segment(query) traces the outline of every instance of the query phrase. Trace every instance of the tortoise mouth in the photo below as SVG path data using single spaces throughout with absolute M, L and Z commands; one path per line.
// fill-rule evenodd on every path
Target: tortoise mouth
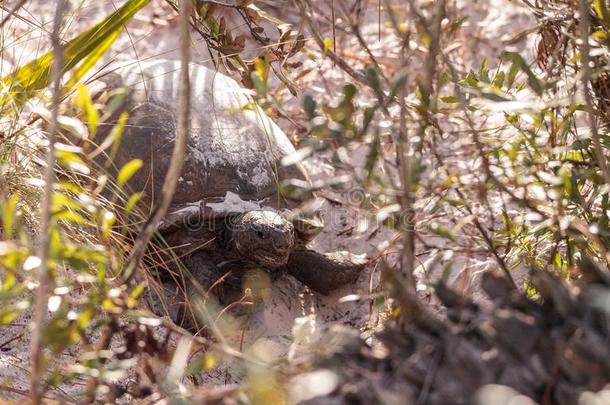
M 275 268 L 283 266 L 287 264 L 290 255 L 291 249 L 287 248 L 277 248 L 271 249 L 259 248 L 251 249 L 253 248 L 245 249 L 238 241 L 236 244 L 237 251 L 246 259 L 251 262 L 262 266 L 266 268 Z
M 272 251 L 261 249 L 259 249 L 253 252 L 252 251 L 254 261 L 265 266 L 269 268 L 275 268 L 280 267 L 287 264 L 289 257 L 289 249 L 277 249 Z

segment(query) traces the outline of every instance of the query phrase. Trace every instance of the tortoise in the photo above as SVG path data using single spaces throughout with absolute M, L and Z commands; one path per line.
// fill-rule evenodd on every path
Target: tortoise
M 282 159 L 295 153 L 295 149 L 286 135 L 253 101 L 246 90 L 229 77 L 200 65 L 190 64 L 191 97 L 190 130 L 182 172 L 168 213 L 158 228 L 159 233 L 174 251 L 195 280 L 207 291 L 227 270 L 257 268 L 272 274 L 287 272 L 316 292 L 326 294 L 356 279 L 367 261 L 362 257 L 343 251 L 321 254 L 305 246 L 322 230 L 323 225 L 316 213 L 307 214 L 302 204 L 315 200 L 312 192 L 306 191 L 296 195 L 285 195 L 281 186 L 286 181 L 307 186 L 311 182 L 302 164 L 282 165 Z M 143 166 L 127 183 L 132 192 L 143 192 L 140 203 L 150 208 L 161 190 L 175 141 L 179 92 L 178 88 L 180 65 L 178 61 L 161 60 L 128 64 L 98 78 L 104 93 L 127 89 L 125 97 L 114 115 L 126 110 L 129 117 L 123 131 L 121 142 L 113 161 L 117 169 L 135 158 L 143 160 Z M 236 271 L 232 287 L 240 287 L 240 271 Z

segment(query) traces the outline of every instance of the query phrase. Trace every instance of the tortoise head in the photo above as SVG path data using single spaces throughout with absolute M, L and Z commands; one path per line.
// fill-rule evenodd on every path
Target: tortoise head
M 303 243 L 307 243 L 313 240 L 316 236 L 320 234 L 324 227 L 322 220 L 316 216 L 311 217 L 300 217 L 290 218 L 292 223 L 295 228 L 295 232 L 297 236 Z
M 250 211 L 233 218 L 231 222 L 231 237 L 235 250 L 245 259 L 268 268 L 276 268 L 285 265 L 294 247 L 295 230 L 293 224 L 274 211 Z
M 299 243 L 305 244 L 311 241 L 323 231 L 324 224 L 319 214 L 320 213 L 323 202 L 322 198 L 314 198 L 304 202 L 298 208 L 294 209 L 287 215 L 287 219 L 292 223 L 295 229 L 295 235 Z

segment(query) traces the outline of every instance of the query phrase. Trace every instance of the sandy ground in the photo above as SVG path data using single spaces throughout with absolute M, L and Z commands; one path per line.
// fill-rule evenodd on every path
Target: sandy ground
M 378 271 L 372 266 L 364 272 L 355 285 L 346 287 L 327 297 L 305 291 L 303 285 L 287 276 L 275 282 L 270 298 L 262 310 L 251 317 L 246 329 L 244 343 L 245 348 L 261 341 L 271 344 L 279 355 L 299 353 L 291 345 L 295 324 L 302 342 L 314 339 L 319 331 L 334 323 L 350 325 L 361 329 L 377 326 L 376 316 L 367 297 L 378 282 Z M 513 1 L 503 0 L 477 1 L 459 1 L 457 7 L 468 19 L 460 35 L 462 39 L 461 47 L 453 54 L 457 63 L 476 67 L 484 57 L 492 66 L 500 49 L 505 47 L 504 41 L 534 24 L 528 12 Z M 345 192 L 326 192 L 328 199 L 323 208 L 323 215 L 328 223 L 326 229 L 311 245 L 321 251 L 345 250 L 374 257 L 378 254 L 381 243 L 388 240 L 394 235 L 393 231 L 376 226 L 361 226 L 365 215 L 351 202 L 354 190 Z M 177 57 L 176 20 L 167 17 L 173 15 L 161 1 L 153 1 L 148 10 L 129 26 L 129 36 L 123 35 L 106 59 L 157 58 L 173 59 Z M 27 27 L 27 37 L 17 39 L 16 33 L 24 29 L 22 25 L 9 25 L 2 30 L 4 41 L 15 40 L 2 56 L 2 75 L 9 71 L 6 62 L 13 64 L 23 63 L 42 51 L 47 40 L 45 32 L 51 30 L 52 2 L 33 1 L 28 3 L 20 13 L 36 23 L 40 28 Z M 0 384 L 27 391 L 28 332 L 23 318 L 18 324 L 0 329 Z M 77 8 L 74 0 L 70 13 L 78 17 L 69 21 L 64 32 L 74 33 L 96 21 L 113 7 L 113 3 L 88 1 Z M 316 98 L 327 93 L 327 84 L 331 83 L 332 91 L 336 93 L 345 79 L 330 63 L 324 62 L 319 66 L 311 62 L 321 73 L 314 82 L 309 79 L 301 85 Z M 441 260 L 451 263 L 455 279 L 468 266 L 471 276 L 494 265 L 493 260 L 485 257 L 455 256 Z M 340 174 L 329 162 L 327 157 L 322 156 L 304 162 L 314 180 Z M 204 381 L 217 384 L 241 380 L 239 372 L 226 365 L 204 377 Z M 425 280 L 436 277 L 425 267 L 435 258 L 442 257 L 445 251 L 438 249 L 419 256 L 422 291 L 426 289 Z M 391 43 L 372 40 L 372 49 L 391 63 L 397 61 L 391 51 Z M 193 54 L 193 60 L 209 65 L 209 55 L 201 41 L 196 41 Z M 369 23 L 362 28 L 368 39 L 377 36 L 376 10 L 370 9 Z M 519 42 L 513 46 L 530 60 L 533 55 L 533 43 Z M 361 168 L 364 151 L 354 151 L 352 165 Z M 425 201 L 421 201 L 418 214 L 425 218 L 430 205 Z M 365 298 L 341 303 L 341 297 L 357 293 Z M 278 120 L 288 134 L 293 135 L 295 131 L 287 120 Z M 473 162 L 464 161 L 464 171 L 477 171 Z M 340 39 L 343 47 L 349 48 L 351 38 L 344 36 Z M 67 364 L 74 358 L 68 353 L 60 361 Z M 78 391 L 79 387 L 61 387 L 68 392 Z M 433 235 L 427 235 L 432 243 L 437 241 Z M 447 144 L 445 148 L 450 149 L 456 145 Z

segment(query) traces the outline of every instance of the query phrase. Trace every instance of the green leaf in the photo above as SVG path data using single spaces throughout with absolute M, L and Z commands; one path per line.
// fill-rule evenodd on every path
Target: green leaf
M 403 68 L 392 78 L 391 89 L 390 93 L 388 98 L 394 98 L 399 91 L 403 89 L 408 77 L 409 72 L 407 68 Z
M 366 77 L 367 81 L 372 88 L 377 91 L 381 91 L 381 85 L 378 73 L 376 69 L 372 66 L 368 66 L 366 69 Z
M 458 97 L 454 96 L 445 96 L 447 97 L 442 97 L 439 99 L 443 102 L 450 104 L 459 103 L 460 99 Z
M 143 194 L 142 192 L 139 192 L 134 194 L 129 198 L 125 206 L 126 215 L 127 214 L 131 213 L 137 203 L 141 198 Z
M 119 187 L 123 187 L 126 182 L 143 166 L 142 160 L 138 159 L 133 159 L 122 167 L 117 176 L 117 183 Z
M 87 308 L 78 316 L 77 321 L 78 326 L 81 331 L 86 329 L 89 325 L 94 315 L 93 311 L 89 308 Z M 75 329 L 72 334 L 71 339 L 74 341 L 78 341 L 79 335 Z
M 80 173 L 86 175 L 90 174 L 90 169 L 78 155 L 69 151 L 57 149 L 55 152 L 59 165 L 69 170 Z
M 357 90 L 356 86 L 351 83 L 347 83 L 343 88 L 343 92 L 346 100 L 351 101 L 354 97 L 357 92 Z
M 105 265 L 109 260 L 108 254 L 103 247 L 94 245 L 93 246 L 81 245 L 64 244 L 61 252 L 63 260 L 75 269 L 86 272 L 90 272 L 92 267 L 91 263 Z
M 257 92 L 261 96 L 265 96 L 268 92 L 268 81 L 269 63 L 263 58 L 259 57 L 255 59 L 254 64 L 255 69 L 250 74 L 252 82 Z
M 253 4 L 248 4 L 247 8 L 245 9 L 250 12 L 248 12 L 248 16 L 252 16 L 251 12 L 256 13 L 258 17 L 263 18 L 267 20 L 276 25 L 280 25 L 285 23 L 283 21 L 278 19 L 272 15 L 259 8 Z
M 362 128 L 360 136 L 361 137 L 365 135 L 374 117 L 376 111 L 375 107 L 368 107 L 364 109 L 364 114 Z
M 105 152 L 107 149 L 111 147 L 111 151 L 108 157 L 107 166 L 111 165 L 115 155 L 118 151 L 122 138 L 122 134 L 128 118 L 128 114 L 126 112 L 122 112 L 119 117 L 117 122 L 112 129 L 104 141 L 99 145 L 95 151 L 90 154 L 90 158 L 94 158 L 100 154 Z
M 142 284 L 140 285 L 139 285 L 131 292 L 130 297 L 131 298 L 136 299 L 144 292 L 145 288 L 146 287 Z
M 63 64 L 61 68 L 62 74 L 73 68 L 84 59 L 87 58 L 85 62 L 76 72 L 73 78 L 69 83 L 73 85 L 99 58 L 118 36 L 124 28 L 126 23 L 151 0 L 128 0 L 123 6 L 94 26 L 71 40 L 63 48 Z M 54 56 L 52 52 L 48 52 L 40 57 L 20 67 L 0 80 L 2 87 L 11 89 L 0 97 L 0 107 L 4 106 L 11 100 L 17 100 L 23 102 L 32 97 L 36 91 L 43 89 L 51 83 L 51 74 Z
M 451 23 L 449 27 L 449 36 L 453 36 L 462 26 L 463 24 L 467 19 L 467 17 L 461 17 Z
M 429 225 L 429 230 L 434 233 L 444 238 L 449 239 L 455 242 L 457 241 L 457 240 L 454 234 L 446 227 L 442 225 L 436 223 Z
M 379 129 L 376 130 L 373 141 L 370 145 L 368 155 L 367 153 L 365 167 L 367 175 L 367 182 L 369 182 L 374 174 L 375 170 L 374 169 L 377 162 L 379 158 L 381 146 L 380 136 L 379 133 Z
M 91 223 L 77 212 L 73 211 L 62 210 L 54 213 L 54 220 L 59 221 L 69 222 L 74 224 L 85 225 Z
M 325 38 L 323 41 L 323 56 L 327 56 L 333 45 L 333 41 L 329 38 Z
M 504 61 L 510 61 L 513 63 L 509 77 L 513 76 L 513 70 L 515 69 L 523 71 L 527 75 L 528 79 L 528 83 L 534 92 L 539 96 L 541 96 L 545 88 L 544 83 L 538 79 L 534 72 L 530 68 L 527 63 L 522 56 L 515 52 L 502 51 L 500 58 Z M 512 80 L 509 80 L 509 83 L 512 83 Z
M 478 74 L 479 78 L 479 80 L 487 84 L 490 84 L 489 71 L 487 67 L 487 59 L 484 57 L 481 64 Z
M 607 6 L 607 1 L 605 0 L 594 0 L 593 3 L 594 8 L 596 12 L 603 20 L 606 26 L 606 28 L 610 28 L 610 13 Z
M 425 33 L 422 33 L 421 38 L 420 37 L 423 46 L 428 49 L 430 48 L 430 44 L 431 40 L 429 35 Z
M 17 214 L 17 209 L 18 195 L 14 193 L 11 198 L 7 202 L 3 204 L 2 217 L 2 228 L 4 235 L 4 240 L 10 240 L 14 238 L 14 230 L 15 221 Z
M 479 87 L 479 83 L 474 72 L 469 72 L 464 79 L 465 83 L 472 87 L 477 88 Z
M 492 81 L 492 84 L 497 87 L 500 88 L 502 87 L 504 83 L 505 77 L 506 76 L 504 71 L 498 71 L 496 75 L 494 77 Z
M 519 71 L 519 67 L 515 64 L 513 63 L 510 68 L 509 71 L 507 78 L 507 88 L 510 89 L 513 85 L 517 75 Z
M 66 85 L 68 91 L 72 89 L 84 76 L 98 61 L 120 35 L 122 29 L 117 29 L 116 31 L 109 33 L 102 43 L 101 43 L 95 48 L 91 52 L 76 70 Z
M 20 314 L 18 311 L 12 310 L 7 310 L 9 311 L 4 311 L 0 312 L 0 325 L 7 325 L 14 321 L 19 315 Z
M 204 370 L 209 370 L 215 367 L 217 363 L 221 360 L 218 354 L 214 352 L 207 352 L 203 354 L 190 361 L 188 366 L 184 373 L 187 375 L 193 375 L 200 372 Z
M 114 225 L 116 221 L 116 216 L 110 211 L 103 211 L 101 221 L 102 225 L 101 228 L 102 237 L 106 239 L 110 238 L 112 230 L 112 228 Z
M 308 120 L 312 120 L 315 116 L 316 110 L 317 105 L 315 99 L 309 94 L 305 94 L 303 97 L 302 102 L 302 106 L 306 116 Z
M 83 208 L 82 204 L 68 196 L 64 194 L 55 192 L 52 196 L 51 201 L 51 209 L 52 213 L 56 213 L 68 210 L 77 211 L 82 210 Z
M 99 120 L 99 115 L 98 111 L 94 108 L 92 100 L 90 96 L 86 87 L 82 84 L 78 86 L 78 97 L 77 101 L 79 106 L 85 113 L 87 117 L 87 123 L 89 131 L 89 138 L 92 139 L 95 137 Z

